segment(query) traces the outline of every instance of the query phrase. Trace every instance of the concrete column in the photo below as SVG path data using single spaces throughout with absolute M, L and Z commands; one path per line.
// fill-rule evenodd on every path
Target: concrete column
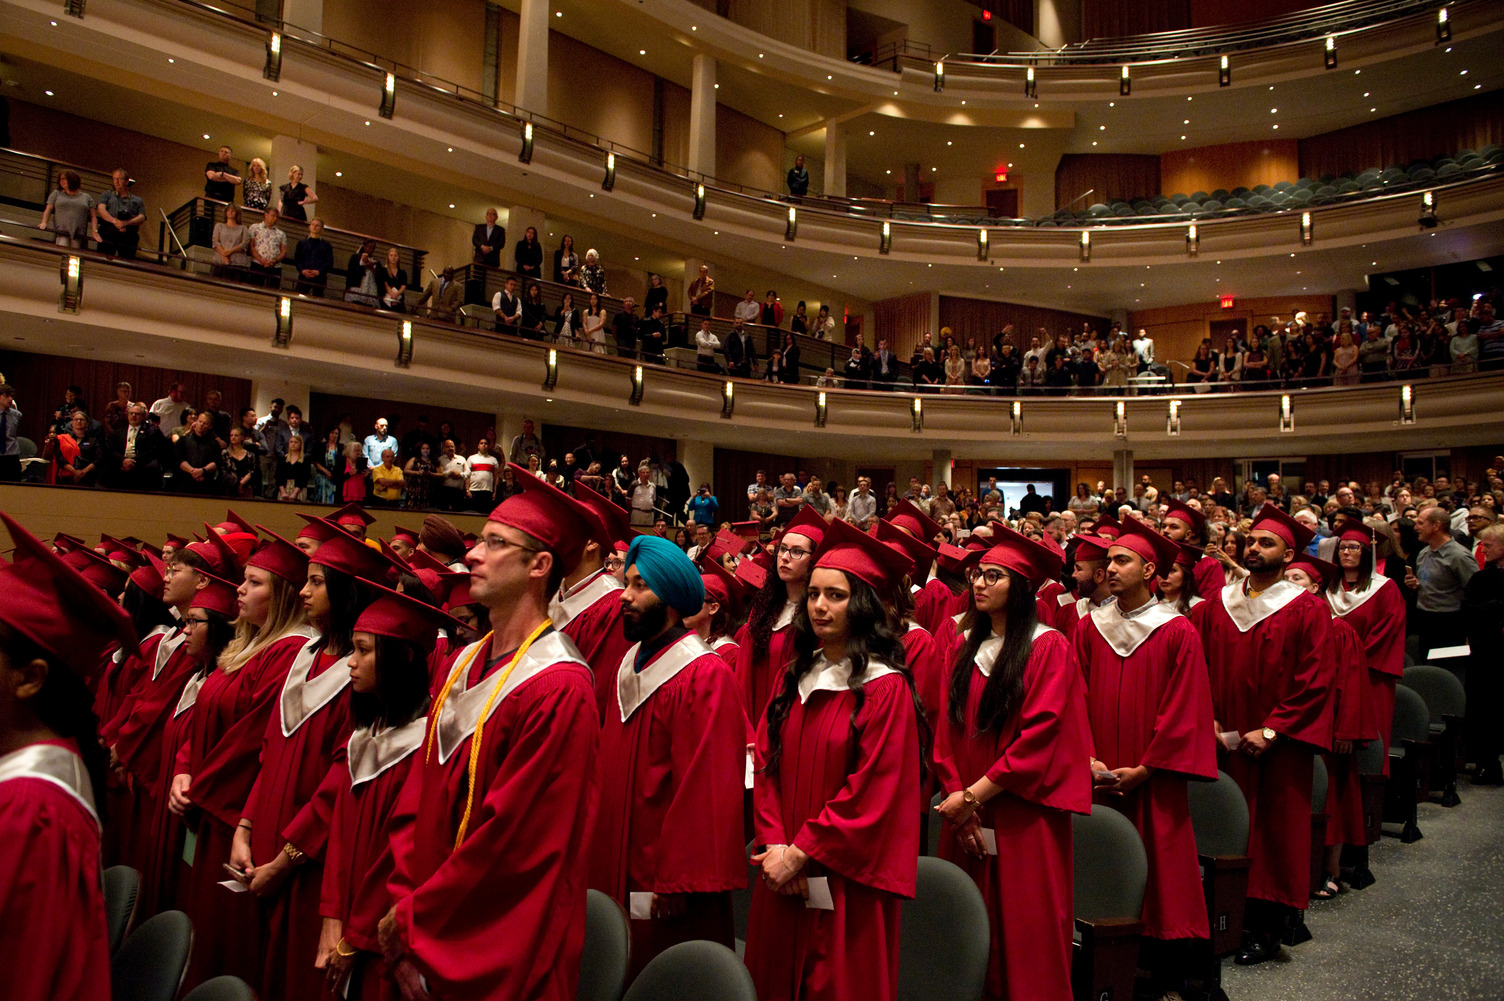
M 937 449 L 932 451 L 932 488 L 940 482 L 944 482 L 948 488 L 952 485 L 952 468 L 953 462 L 951 449 Z
M 520 22 L 517 49 L 516 79 L 514 103 L 520 108 L 542 115 L 548 115 L 548 52 L 550 8 L 550 0 L 520 0 Z
M 278 186 L 287 182 L 287 172 L 292 165 L 299 165 L 303 171 L 303 183 L 317 193 L 317 170 L 318 148 L 315 144 L 290 137 L 278 135 L 273 137 L 271 147 L 271 160 L 268 166 L 268 176 L 272 186 L 272 206 L 279 204 Z M 311 220 L 316 214 L 318 203 L 304 206 L 308 216 Z
M 1082 0 L 1034 0 L 1034 15 L 1035 35 L 1046 48 L 1058 48 L 1064 45 L 1081 40 L 1082 22 Z
M 916 163 L 904 163 L 903 168 L 904 177 L 903 184 L 903 200 L 912 203 L 919 202 L 920 180 L 920 165 Z
M 323 32 L 323 0 L 282 0 L 282 18 L 287 25 L 319 33 Z
M 688 157 L 688 167 L 691 172 L 710 177 L 716 176 L 716 86 L 717 64 L 713 58 L 702 53 L 694 56 L 692 65 Z
M 825 196 L 840 197 L 846 196 L 846 131 L 843 126 L 833 122 L 827 125 L 825 137 L 824 192 Z
M 1131 498 L 1134 479 L 1133 453 L 1131 449 L 1116 449 L 1113 453 L 1113 490 L 1120 486 L 1124 488 Z
M 676 458 L 685 468 L 688 475 L 692 495 L 702 483 L 711 483 L 713 493 L 716 489 L 714 473 L 714 445 L 709 442 L 684 438 L 677 441 Z M 718 495 L 721 506 L 720 520 L 729 520 L 735 497 Z M 731 492 L 736 493 L 735 485 L 731 485 Z
M 495 424 L 496 440 L 493 444 L 492 451 L 499 455 L 504 461 L 509 458 L 508 453 L 513 438 L 521 434 L 523 421 L 529 419 L 534 421 L 534 431 L 541 441 L 542 435 L 542 422 L 535 416 L 521 412 L 495 414 Z
M 511 206 L 504 224 L 506 231 L 507 244 L 501 251 L 501 268 L 510 271 L 516 263 L 513 254 L 514 247 L 523 239 L 527 227 L 531 226 L 537 230 L 540 242 L 548 243 L 545 213 L 540 210 L 525 206 Z M 545 279 L 551 277 L 551 259 L 545 253 L 544 272 Z M 586 247 L 578 246 L 577 251 L 583 264 Z
M 1353 319 L 1356 320 L 1359 314 L 1357 306 L 1357 290 L 1351 289 L 1340 289 L 1335 294 L 1334 313 L 1330 318 L 1334 326 L 1342 308 L 1346 307 L 1352 310 Z
M 272 399 L 281 398 L 285 405 L 297 405 L 308 419 L 311 392 L 309 384 L 291 382 L 270 378 L 251 379 L 251 406 L 255 408 L 258 419 L 270 411 Z M 332 425 L 338 414 L 325 414 L 320 416 L 320 420 L 326 426 Z M 232 412 L 232 416 L 238 424 L 238 414 Z M 362 432 L 357 428 L 362 437 L 370 431 Z

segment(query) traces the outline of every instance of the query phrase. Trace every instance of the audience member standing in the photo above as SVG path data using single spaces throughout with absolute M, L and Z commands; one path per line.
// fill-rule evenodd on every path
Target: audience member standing
M 394 245 L 387 252 L 384 266 L 377 271 L 377 280 L 380 297 L 381 307 L 391 311 L 406 312 L 405 295 L 409 282 L 408 273 L 400 265 L 400 253 Z
M 116 168 L 112 174 L 112 189 L 100 196 L 97 206 L 100 252 L 130 260 L 136 258 L 140 239 L 139 226 L 146 221 L 144 201 L 131 191 L 128 173 L 122 168 Z
M 493 208 L 487 208 L 485 215 L 485 222 L 476 225 L 472 234 L 472 245 L 474 249 L 473 263 L 491 267 L 500 267 L 500 252 L 506 242 L 505 229 L 498 224 L 498 212 Z
M 0 387 L 0 482 L 18 482 L 21 475 L 20 449 L 19 448 L 21 412 L 15 405 L 15 387 L 4 382 Z
M 687 290 L 688 308 L 691 315 L 704 316 L 710 316 L 712 311 L 715 284 L 714 279 L 710 276 L 708 266 L 703 264 L 699 268 L 698 276 L 691 282 Z
M 318 201 L 316 193 L 303 182 L 303 170 L 299 165 L 289 167 L 287 183 L 280 186 L 280 202 L 279 211 L 282 217 L 304 221 L 308 219 L 306 207 Z
M 251 263 L 248 251 L 250 243 L 249 230 L 242 222 L 240 208 L 229 203 L 225 207 L 225 220 L 214 225 L 211 240 L 215 254 L 216 263 L 212 273 L 217 277 L 240 280 Z
M 322 235 L 324 225 L 322 220 L 315 218 L 309 222 L 307 237 L 299 241 L 294 252 L 294 264 L 297 274 L 296 293 L 323 297 L 326 286 L 328 272 L 334 268 L 334 255 L 332 245 Z
M 810 182 L 810 177 L 805 165 L 805 158 L 802 154 L 796 156 L 794 166 L 788 171 L 786 181 L 790 195 L 798 198 L 803 197 L 807 194 Z
M 454 322 L 455 318 L 464 302 L 464 289 L 463 284 L 455 280 L 455 268 L 446 266 L 439 276 L 432 279 L 413 305 L 414 313 L 428 303 L 428 317 L 433 320 L 444 322 Z
M 541 266 L 543 258 L 543 253 L 536 228 L 529 226 L 524 230 L 524 237 L 514 247 L 515 271 L 526 278 L 537 280 L 542 278 Z
M 270 206 L 271 186 L 265 162 L 260 157 L 254 157 L 248 164 L 249 176 L 245 178 L 242 188 L 242 203 L 245 207 L 261 211 Z
M 239 171 L 230 161 L 232 151 L 230 146 L 221 146 L 218 151 L 218 159 L 207 164 L 205 170 L 206 183 L 204 189 L 205 197 L 219 202 L 230 203 L 236 200 L 236 188 L 242 184 L 242 178 Z
M 268 208 L 264 211 L 262 222 L 251 225 L 249 231 L 249 242 L 253 275 L 259 277 L 260 283 L 271 288 L 281 288 L 281 265 L 286 252 L 286 235 L 277 226 L 279 214 L 276 209 Z
M 94 198 L 81 190 L 81 181 L 78 174 L 71 170 L 64 170 L 59 177 L 58 187 L 49 194 L 38 229 L 45 231 L 51 229 L 55 235 L 54 243 L 58 246 L 75 250 L 86 250 L 88 238 L 100 242 Z
M 388 421 L 383 417 L 375 419 L 372 433 L 366 437 L 362 445 L 362 451 L 369 469 L 381 463 L 383 450 L 391 449 L 395 459 L 399 454 L 399 444 L 396 438 L 388 432 Z
M 566 233 L 561 239 L 560 248 L 553 253 L 553 280 L 556 284 L 569 285 L 575 285 L 580 263 L 579 256 L 575 249 L 573 236 Z
M 1414 632 L 1420 636 L 1423 654 L 1435 648 L 1458 645 L 1464 640 L 1466 625 L 1461 612 L 1463 589 L 1478 568 L 1473 555 L 1451 537 L 1449 513 L 1438 505 L 1421 511 L 1415 522 L 1415 531 L 1423 546 L 1415 557 L 1413 570 L 1407 572 L 1404 583 L 1416 596 Z

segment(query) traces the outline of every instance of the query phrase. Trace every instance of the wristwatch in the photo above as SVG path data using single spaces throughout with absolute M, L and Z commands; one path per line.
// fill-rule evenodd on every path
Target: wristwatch
M 1267 726 L 1262 729 L 1262 736 L 1267 741 L 1274 741 L 1278 735 L 1275 730 Z
M 963 803 L 969 806 L 977 804 L 977 798 L 970 788 L 967 788 L 962 791 Z

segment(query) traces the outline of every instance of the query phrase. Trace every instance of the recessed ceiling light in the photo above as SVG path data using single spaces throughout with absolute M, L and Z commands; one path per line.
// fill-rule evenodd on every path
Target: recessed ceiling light
M 1480 90 L 1482 86 L 1481 84 L 1475 84 L 1474 89 L 1476 90 Z
M 869 136 L 875 136 L 875 131 L 871 130 L 869 130 Z
M 1181 135 L 1180 138 L 1182 140 L 1186 140 L 1188 136 L 1184 135 Z
M 1377 110 L 1375 106 L 1374 108 L 1370 108 L 1370 113 L 1376 113 Z
M 342 171 L 336 171 L 335 174 L 336 177 L 342 177 Z
M 1187 125 L 1191 124 L 1189 119 L 1185 119 L 1184 121 L 1183 119 L 1183 124 Z
M 272 90 L 272 96 L 275 97 L 279 96 L 278 92 L 274 90 L 273 92 Z
M 210 134 L 205 133 L 203 136 L 204 139 L 207 140 L 211 138 Z
M 640 259 L 640 257 L 634 256 L 634 261 L 639 261 Z
M 1467 75 L 1469 71 L 1465 69 L 1461 71 L 1459 75 L 1463 76 Z
M 50 20 L 49 22 L 50 26 L 57 26 L 58 22 L 54 20 Z
M 1279 124 L 1275 124 L 1271 127 L 1275 130 L 1279 129 Z
M 692 32 L 693 31 L 697 31 L 697 26 L 693 25 L 691 27 Z
M 449 203 L 448 208 L 453 209 L 456 207 L 455 203 Z
M 1187 101 L 1189 102 L 1194 100 L 1193 96 L 1187 96 Z
M 1354 72 L 1355 75 L 1360 75 L 1361 73 L 1361 69 L 1356 69 Z
M 1091 145 L 1095 147 L 1095 146 L 1099 145 L 1097 141 L 1092 141 Z
M 171 57 L 169 57 L 167 61 L 168 61 L 170 65 L 175 63 L 175 59 Z
M 644 48 L 639 50 L 639 55 L 641 56 L 645 56 L 646 52 Z
M 556 11 L 555 14 L 556 18 L 562 18 L 564 12 L 560 11 Z
M 757 58 L 764 58 L 764 53 L 759 53 Z
M 447 152 L 451 153 L 454 151 L 453 147 L 447 147 Z
M 1020 142 L 1019 147 L 1021 149 L 1025 148 L 1025 144 Z
M 717 83 L 714 85 L 714 89 L 720 89 L 720 85 L 721 84 Z
M 829 80 L 833 80 L 833 75 L 829 75 L 828 73 L 827 79 Z
M 899 96 L 899 92 L 895 90 L 894 95 L 895 97 Z
M 1370 92 L 1364 92 L 1362 96 L 1366 98 L 1370 96 Z
M 947 141 L 947 146 L 952 146 L 953 144 L 953 142 L 951 141 Z
M 367 120 L 363 123 L 367 126 L 370 126 L 371 122 Z
M 780 113 L 776 116 L 780 119 L 784 117 L 782 113 Z
M 1277 113 L 1278 109 L 1276 108 L 1271 108 L 1270 111 L 1271 114 Z
M 1008 165 L 1009 169 L 1013 167 L 1013 163 L 1010 162 Z
M 966 105 L 966 101 L 964 99 L 960 102 L 962 106 L 965 106 Z
M 934 172 L 937 171 L 937 167 L 933 167 L 933 165 L 931 169 L 933 173 Z
M 886 174 L 891 175 L 892 171 L 889 169 L 885 171 Z
M 46 96 L 50 97 L 55 96 L 53 90 L 46 90 L 44 92 Z

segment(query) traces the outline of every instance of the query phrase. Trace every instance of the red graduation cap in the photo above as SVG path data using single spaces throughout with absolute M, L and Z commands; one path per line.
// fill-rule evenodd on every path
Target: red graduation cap
M 142 565 L 139 550 L 128 541 L 117 538 L 106 533 L 101 533 L 101 541 L 107 551 L 107 558 L 130 563 L 132 568 Z
M 197 589 L 190 603 L 190 608 L 201 608 L 218 613 L 227 619 L 233 620 L 238 615 L 237 600 L 237 585 L 224 579 L 207 574 L 201 574 L 207 582 L 203 588 Z
M 245 567 L 257 567 L 300 586 L 306 581 L 307 555 L 290 542 L 262 526 L 257 525 L 258 531 L 267 536 L 267 541 L 250 558 Z
M 253 536 L 257 534 L 256 529 L 246 520 L 231 509 L 227 509 L 226 521 L 219 526 L 215 526 L 216 530 L 223 529 L 228 533 L 237 532 L 248 534 Z
M 892 511 L 888 512 L 882 519 L 924 541 L 929 542 L 942 532 L 941 526 L 931 518 L 919 507 L 907 499 L 900 499 Z
M 604 529 L 600 520 L 592 511 L 558 489 L 533 475 L 526 468 L 509 462 L 519 492 L 505 499 L 490 512 L 488 520 L 512 527 L 533 537 L 551 551 L 566 574 L 578 565 L 584 542 L 590 538 L 599 538 Z
M 1121 525 L 1116 518 L 1109 514 L 1103 513 L 1097 519 L 1094 526 L 1094 534 L 1099 537 L 1110 539 L 1115 539 L 1122 531 Z
M 743 597 L 743 583 L 721 565 L 717 559 L 702 557 L 699 563 L 702 581 L 707 597 L 714 599 L 723 607 L 733 611 L 741 604 Z
M 745 543 L 744 539 L 724 529 L 717 533 L 700 556 L 701 560 L 718 561 L 723 555 L 740 553 Z
M 599 524 L 599 530 L 591 533 L 591 537 L 599 542 L 603 553 L 611 548 L 614 543 L 620 541 L 629 541 L 633 536 L 627 512 L 595 491 L 582 488 L 575 499 L 584 507 L 588 509 Z
M 1250 531 L 1267 531 L 1279 537 L 1292 549 L 1303 550 L 1315 536 L 1315 531 L 1292 518 L 1277 506 L 1266 501 L 1264 505 L 1254 514 Z
M 1373 529 L 1364 524 L 1358 523 L 1347 526 L 1339 537 L 1339 542 L 1356 542 L 1368 548 L 1374 545 Z
M 359 504 L 350 503 L 339 509 L 330 516 L 330 520 L 340 526 L 360 527 L 364 528 L 374 523 L 376 519 L 362 508 Z
M 1135 518 L 1130 518 L 1122 525 L 1123 531 L 1110 545 L 1127 549 L 1154 565 L 1157 571 L 1168 572 L 1179 554 L 1179 544 L 1156 532 L 1144 522 Z
M 409 566 L 415 570 L 429 570 L 441 574 L 452 572 L 449 566 L 426 551 L 422 550 L 415 550 L 408 562 Z
M 441 596 L 441 579 L 444 573 L 428 568 L 410 568 L 411 575 L 416 578 L 428 593 L 436 599 Z
M 60 558 L 64 563 L 101 591 L 112 597 L 118 595 L 123 588 L 128 574 L 109 561 L 103 554 L 87 548 L 80 547 L 71 550 Z
M 980 550 L 970 550 L 942 542 L 937 546 L 937 560 L 939 568 L 948 573 L 960 573 L 964 562 L 972 552 L 980 552 Z
M 810 505 L 804 505 L 784 528 L 783 535 L 798 534 L 810 539 L 815 549 L 820 547 L 831 524 Z
M 469 591 L 470 577 L 469 572 L 449 572 L 441 574 L 435 594 L 441 600 L 444 610 L 447 612 L 458 606 L 473 604 Z
M 939 554 L 938 549 L 920 537 L 906 533 L 890 522 L 879 520 L 874 526 L 873 534 L 879 541 L 899 547 L 915 565 L 911 575 L 917 584 L 922 581 L 922 577 L 935 562 Z
M 1106 560 L 1108 549 L 1114 542 L 1110 538 L 1092 535 L 1076 535 L 1077 543 L 1074 555 L 1075 562 L 1085 562 Z
M 52 544 L 54 549 L 61 554 L 75 549 L 88 549 L 88 545 L 81 539 L 58 531 L 54 536 Z
M 130 573 L 128 579 L 142 590 L 158 600 L 162 598 L 165 582 L 165 564 L 158 555 L 149 550 L 143 554 L 144 563 Z
M 813 568 L 841 570 L 866 582 L 883 595 L 889 594 L 914 567 L 913 560 L 903 551 L 857 529 L 845 521 L 838 520 L 829 524 L 822 543 L 815 556 Z
M 166 541 L 162 549 L 166 549 L 168 544 L 177 549 L 185 548 L 189 544 L 188 540 L 173 533 L 167 533 L 165 537 Z
M 1204 539 L 1207 519 L 1204 513 L 1177 499 L 1171 498 L 1164 502 L 1166 510 L 1164 515 L 1166 519 L 1173 518 L 1184 523 L 1195 537 Z
M 1305 552 L 1304 546 L 1294 554 L 1292 559 L 1286 568 L 1301 567 L 1314 579 L 1319 580 L 1323 589 L 1327 588 L 1337 581 L 1342 575 L 1342 568 L 1335 563 L 1320 559 Z
M 14 546 L 11 564 L 0 563 L 0 591 L 6 598 L 0 605 L 0 621 L 43 648 L 87 682 L 103 668 L 105 650 L 112 642 L 131 649 L 137 642 L 129 619 L 117 603 L 105 595 L 6 513 L 0 516 Z
M 752 590 L 760 590 L 766 581 L 768 573 L 767 569 L 752 559 L 744 559 L 739 562 L 736 569 L 735 575 L 738 580 L 742 581 Z
M 730 531 L 737 537 L 745 542 L 756 542 L 761 534 L 761 525 L 757 520 L 730 523 Z
M 147 542 L 142 541 L 139 546 L 138 551 L 144 554 L 149 553 L 161 559 L 164 551 L 159 547 Z
M 316 549 L 335 534 L 348 534 L 331 521 L 314 515 L 299 512 L 298 516 L 305 520 L 306 524 L 298 533 L 295 539 L 310 539 L 314 541 Z
M 309 564 L 316 564 L 330 568 L 356 578 L 377 582 L 389 582 L 393 570 L 398 566 L 405 567 L 397 556 L 381 543 L 386 555 L 381 551 L 372 548 L 348 533 L 341 532 L 322 543 L 307 559 Z
M 393 541 L 399 538 L 406 539 L 415 550 L 420 541 L 420 531 L 398 526 L 393 531 Z
M 424 646 L 432 646 L 440 629 L 458 630 L 463 625 L 439 608 L 369 581 L 362 581 L 362 590 L 371 600 L 356 620 L 353 631 L 400 639 Z
M 980 556 L 979 563 L 1001 566 L 1016 571 L 1027 578 L 1032 588 L 1037 589 L 1048 580 L 1057 579 L 1063 566 L 1063 560 L 1058 554 L 1042 544 L 1000 523 L 993 523 L 993 546 Z
M 1194 567 L 1201 559 L 1205 557 L 1205 553 L 1199 545 L 1183 543 L 1178 543 L 1179 549 L 1175 559 L 1176 563 L 1187 568 Z

